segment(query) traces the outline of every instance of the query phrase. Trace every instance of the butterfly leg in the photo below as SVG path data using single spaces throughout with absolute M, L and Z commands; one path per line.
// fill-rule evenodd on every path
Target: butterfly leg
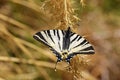
M 70 59 L 68 58 L 67 57 L 66 61 L 68 64 L 68 70 L 69 72 L 71 68 L 69 67 L 71 67 L 70 64 Z
M 58 58 L 56 62 L 54 70 L 56 71 L 57 63 L 61 61 L 61 58 Z

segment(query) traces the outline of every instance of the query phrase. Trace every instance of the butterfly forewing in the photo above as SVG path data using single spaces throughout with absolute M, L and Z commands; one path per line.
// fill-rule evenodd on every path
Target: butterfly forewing
M 44 43 L 44 44 L 50 46 L 48 47 L 52 48 L 58 52 L 61 53 L 63 42 L 64 31 L 62 30 L 44 30 L 46 31 L 41 31 L 35 34 L 33 37 L 37 40 Z
M 74 53 L 79 54 L 81 54 L 84 53 L 82 54 L 87 53 L 85 54 L 89 53 L 88 54 L 94 53 L 94 50 L 91 44 L 84 38 L 75 33 L 72 35 L 71 34 L 70 40 L 69 53 L 70 54 L 74 54 L 72 53 L 76 54 Z

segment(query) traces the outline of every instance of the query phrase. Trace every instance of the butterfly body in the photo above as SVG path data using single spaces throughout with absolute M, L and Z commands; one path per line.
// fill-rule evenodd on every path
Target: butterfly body
M 70 59 L 74 56 L 78 54 L 93 54 L 94 52 L 94 50 L 91 44 L 85 39 L 81 36 L 77 35 L 79 34 L 74 33 L 70 30 L 70 26 L 67 30 L 47 30 L 41 31 L 35 34 L 33 37 L 37 40 L 44 43 L 46 45 L 50 47 L 50 50 L 52 50 L 54 54 L 55 54 L 58 59 L 57 58 L 57 62 L 64 61 L 68 62 L 69 63 L 70 63 Z

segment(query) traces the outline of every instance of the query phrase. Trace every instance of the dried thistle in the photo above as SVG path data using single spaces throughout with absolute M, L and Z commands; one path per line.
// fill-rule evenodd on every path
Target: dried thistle
M 79 78 L 83 79 L 85 77 L 82 76 L 82 72 L 88 67 L 88 63 L 90 59 L 89 60 L 88 56 L 84 55 L 76 55 L 75 57 L 71 59 L 70 65 L 66 68 L 67 71 L 73 74 L 73 79 L 78 80 Z
M 54 23 L 56 27 L 54 28 L 59 28 L 60 27 L 62 29 L 66 29 L 68 27 L 73 27 L 73 26 L 76 22 L 80 20 L 75 14 L 74 12 L 74 8 L 72 6 L 71 0 L 49 0 L 47 1 L 43 4 L 42 9 L 43 10 L 48 14 L 51 16 L 51 20 L 54 20 L 56 22 Z

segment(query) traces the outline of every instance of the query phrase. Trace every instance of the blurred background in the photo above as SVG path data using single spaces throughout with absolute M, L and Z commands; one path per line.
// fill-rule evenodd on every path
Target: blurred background
M 44 45 L 34 40 L 32 36 L 37 32 L 42 30 L 55 29 L 65 29 L 67 28 L 63 27 L 64 23 L 63 19 L 64 15 L 62 13 L 63 9 L 61 8 L 62 2 L 62 0 L 0 0 L 0 80 L 73 80 L 73 75 L 64 69 L 66 64 L 62 62 L 57 65 L 57 69 L 56 73 L 54 70 L 56 59 L 56 58 L 48 48 Z M 71 6 L 67 6 L 70 8 L 74 9 L 74 14 L 72 14 L 77 16 L 77 18 L 73 19 L 74 25 L 73 26 L 75 32 L 82 36 L 85 36 L 90 43 L 94 46 L 95 50 L 95 54 L 90 56 L 90 61 L 88 62 L 89 66 L 85 68 L 83 73 L 81 74 L 83 78 L 79 79 L 79 78 L 75 80 L 120 80 L 120 25 L 120 0 L 68 0 L 71 2 Z M 76 19 L 80 17 L 80 20 Z

